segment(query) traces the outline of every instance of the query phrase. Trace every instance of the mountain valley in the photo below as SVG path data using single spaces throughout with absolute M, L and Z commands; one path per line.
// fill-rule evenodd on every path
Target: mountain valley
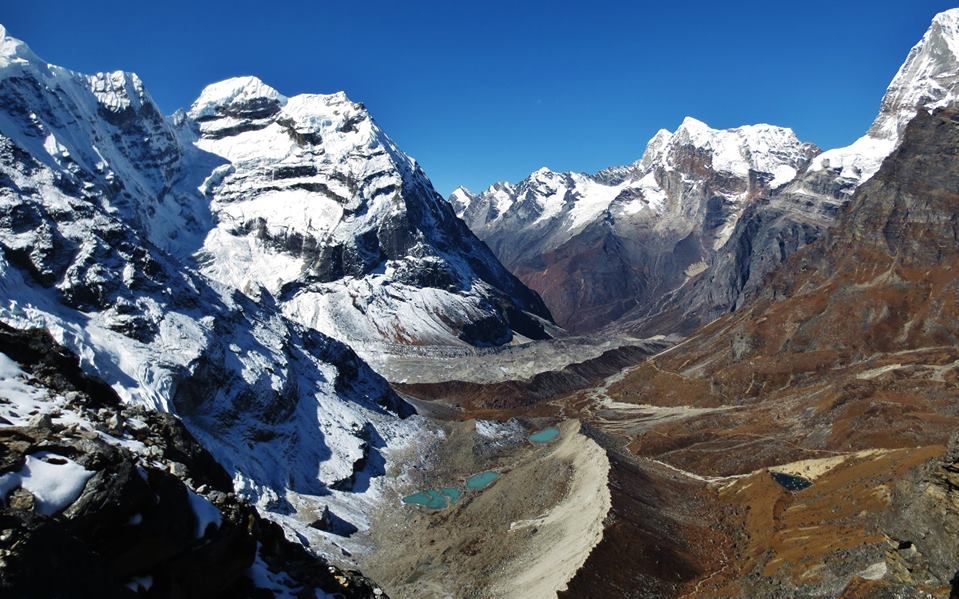
M 190 106 L 165 117 L 137 75 L 121 71 L 87 75 L 49 64 L 0 26 L 0 592 L 3 596 L 580 598 L 829 597 L 842 598 L 959 597 L 959 76 L 959 8 L 938 14 L 890 83 L 872 127 L 849 147 L 824 150 L 801 140 L 790 129 L 764 124 L 717 130 L 692 117 L 650 139 L 639 161 L 589 174 L 539 169 L 519 183 L 497 183 L 477 194 L 459 187 L 446 200 L 366 109 L 343 93 L 284 95 L 255 76 L 236 77 L 208 85 Z

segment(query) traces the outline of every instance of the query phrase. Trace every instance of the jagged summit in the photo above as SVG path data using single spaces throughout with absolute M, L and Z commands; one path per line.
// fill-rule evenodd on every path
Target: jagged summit
M 5 67 L 11 62 L 31 62 L 40 60 L 33 52 L 26 43 L 14 37 L 9 35 L 5 26 L 0 23 L 0 68 Z
M 26 43 L 8 34 L 6 28 L 0 23 L 0 77 L 27 76 L 35 80 L 43 81 L 52 88 L 66 89 L 72 85 L 71 81 L 79 83 L 86 79 L 86 87 L 92 92 L 98 105 L 107 111 L 116 114 L 129 110 L 138 111 L 143 109 L 160 114 L 158 109 L 149 95 L 139 77 L 133 73 L 119 70 L 88 75 L 80 74 L 58 66 L 48 64 L 35 54 Z
M 232 78 L 208 85 L 202 91 L 189 110 L 189 114 L 192 118 L 199 119 L 212 117 L 221 112 L 227 112 L 232 108 L 258 103 L 271 104 L 282 106 L 287 102 L 287 98 L 271 87 L 262 82 L 259 78 L 252 76 L 245 76 Z
M 953 105 L 959 98 L 959 8 L 937 14 L 922 38 L 911 50 L 887 89 L 881 102 L 879 113 L 868 132 L 849 146 L 828 151 L 819 156 L 811 166 L 811 171 L 832 170 L 855 187 L 868 179 L 878 170 L 883 159 L 893 151 L 900 141 L 904 128 L 920 109 L 928 110 Z
M 725 130 L 714 129 L 694 117 L 686 117 L 674 132 L 659 130 L 648 143 L 641 159 L 629 165 L 606 169 L 593 175 L 539 169 L 518 184 L 497 184 L 476 195 L 460 190 L 449 200 L 457 212 L 515 274 L 543 295 L 561 324 L 582 330 L 617 316 L 670 286 L 682 284 L 687 268 L 694 268 L 726 242 L 743 210 L 754 197 L 789 182 L 819 150 L 800 141 L 790 129 L 761 124 Z M 659 275 L 671 280 L 666 285 L 655 281 Z
M 263 289 L 280 300 L 284 313 L 299 322 L 357 346 L 361 353 L 371 344 L 493 345 L 510 341 L 515 333 L 532 338 L 544 336 L 543 324 L 551 318 L 541 301 L 498 263 L 490 251 L 460 222 L 413 159 L 401 151 L 364 108 L 343 94 L 304 94 L 287 97 L 254 78 L 235 78 L 207 87 L 189 111 L 192 122 L 180 125 L 196 127 L 195 147 L 225 161 L 203 185 L 217 223 L 197 255 L 205 275 L 257 298 Z
M 937 15 L 921 39 L 911 50 L 890 84 L 882 100 L 879 113 L 869 131 L 850 146 L 827 151 L 814 158 L 807 169 L 749 206 L 735 225 L 727 243 L 702 270 L 703 274 L 655 305 L 639 306 L 623 317 L 621 325 L 635 332 L 672 330 L 689 331 L 697 325 L 743 306 L 752 298 L 765 291 L 767 278 L 796 251 L 817 239 L 833 225 L 854 192 L 878 171 L 884 159 L 898 147 L 906 126 L 919 112 L 955 105 L 959 99 L 959 10 L 954 9 Z
M 453 208 L 454 212 L 458 213 L 466 208 L 471 201 L 474 194 L 465 187 L 463 186 L 459 186 L 449 195 L 448 200 Z
M 551 216 L 561 217 L 575 206 L 590 205 L 589 213 L 594 216 L 609 208 L 614 199 L 625 197 L 619 193 L 631 184 L 644 189 L 645 207 L 655 210 L 666 208 L 659 198 L 664 191 L 650 174 L 656 168 L 675 169 L 683 148 L 693 148 L 710 155 L 710 168 L 745 178 L 751 171 L 772 176 L 768 178 L 774 187 L 786 182 L 796 175 L 795 167 L 814 147 L 799 140 L 791 129 L 762 124 L 745 126 L 726 130 L 713 129 L 698 119 L 686 117 L 673 133 L 663 128 L 649 140 L 641 159 L 630 165 L 605 169 L 594 175 L 570 172 L 556 172 L 546 167 L 539 168 L 518 184 L 495 183 L 478 195 L 461 188 L 454 191 L 458 214 L 462 217 L 472 203 L 483 203 L 486 198 L 496 197 L 497 216 L 487 221 L 496 220 L 514 212 L 512 208 L 516 203 L 532 201 L 544 209 Z M 602 194 L 604 203 L 598 203 L 576 185 L 592 187 L 599 192 L 599 187 L 618 188 Z M 552 202 L 527 192 L 531 189 L 553 196 L 560 194 L 561 198 Z M 575 221 L 580 225 L 585 223 L 580 210 Z M 540 221 L 544 210 L 539 210 Z

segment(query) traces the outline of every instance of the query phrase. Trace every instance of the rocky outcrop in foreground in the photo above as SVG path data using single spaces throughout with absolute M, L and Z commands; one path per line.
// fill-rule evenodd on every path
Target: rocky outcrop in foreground
M 78 359 L 40 330 L 20 331 L 0 325 L 0 532 L 0 594 L 13 597 L 233 597 L 314 596 L 323 592 L 351 598 L 383 596 L 373 583 L 357 573 L 341 571 L 286 538 L 280 526 L 259 516 L 254 507 L 234 494 L 230 477 L 174 416 L 124 404 L 108 385 L 81 372 Z

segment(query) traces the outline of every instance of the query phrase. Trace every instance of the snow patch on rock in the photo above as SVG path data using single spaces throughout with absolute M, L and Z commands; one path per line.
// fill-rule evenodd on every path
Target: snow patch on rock
M 96 472 L 86 469 L 69 458 L 45 451 L 41 451 L 27 456 L 24 466 L 17 471 L 0 476 L 0 497 L 6 497 L 9 492 L 18 487 L 25 489 L 35 497 L 37 511 L 44 515 L 51 516 L 67 508 L 80 496 L 87 482 Z

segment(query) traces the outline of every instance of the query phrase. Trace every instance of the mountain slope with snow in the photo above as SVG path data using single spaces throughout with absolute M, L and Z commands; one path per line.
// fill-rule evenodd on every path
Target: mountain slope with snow
M 879 114 L 866 134 L 849 146 L 825 152 L 816 159 L 810 167 L 811 171 L 824 170 L 834 172 L 841 178 L 857 185 L 867 180 L 877 171 L 883 160 L 898 146 L 906 126 L 919 109 L 932 110 L 953 105 L 959 97 L 959 9 L 953 9 L 936 15 L 922 39 L 913 47 L 888 87 L 881 102 Z
M 791 182 L 753 203 L 739 220 L 725 248 L 716 254 L 699 277 L 656 304 L 638 307 L 623 317 L 622 326 L 633 331 L 688 331 L 725 313 L 739 308 L 765 289 L 765 280 L 793 253 L 819 238 L 833 225 L 852 194 L 878 170 L 884 159 L 898 147 L 905 127 L 918 112 L 959 105 L 959 8 L 937 14 L 927 31 L 911 51 L 891 82 L 881 102 L 878 115 L 865 135 L 849 146 L 824 152 Z
M 328 95 L 306 94 L 287 98 L 254 77 L 242 77 L 207 86 L 188 112 L 175 118 L 179 137 L 222 161 L 202 184 L 215 223 L 197 256 L 205 275 L 257 298 L 262 288 L 277 299 L 287 317 L 356 346 L 359 350 L 380 344 L 495 345 L 510 342 L 516 333 L 527 338 L 545 338 L 550 316 L 540 299 L 503 268 L 489 250 L 455 216 L 414 160 L 403 154 L 363 108 L 340 93 Z
M 876 172 L 884 159 L 897 147 L 906 124 L 920 111 L 955 105 L 959 95 L 959 8 L 938 14 L 893 79 L 881 103 L 879 114 L 867 133 L 848 147 L 821 152 L 798 142 L 789 130 L 762 125 L 717 132 L 690 118 L 674 133 L 662 130 L 650 141 L 644 157 L 632 165 L 608 169 L 592 176 L 538 171 L 519 184 L 500 183 L 477 195 L 458 188 L 448 201 L 513 272 L 542 295 L 560 324 L 577 331 L 591 331 L 617 320 L 616 328 L 643 334 L 687 331 L 741 305 L 762 289 L 764 279 L 796 250 L 820 237 L 833 223 L 853 192 Z
M 662 129 L 648 144 L 644 157 L 632 165 L 607 169 L 596 174 L 555 173 L 544 167 L 519 184 L 500 183 L 475 196 L 460 187 L 448 200 L 466 222 L 523 281 L 541 293 L 560 324 L 583 332 L 613 320 L 635 305 L 652 301 L 684 282 L 687 270 L 694 270 L 726 242 L 744 208 L 758 196 L 791 180 L 818 151 L 814 146 L 800 142 L 790 130 L 766 125 L 747 126 L 728 130 L 716 130 L 695 119 L 687 118 L 674 133 Z
M 265 291 L 255 299 L 201 275 L 193 266 L 193 254 L 202 247 L 216 218 L 198 187 L 225 160 L 183 141 L 182 119 L 165 120 L 135 75 L 120 72 L 87 76 L 47 64 L 0 28 L 0 321 L 17 328 L 40 327 L 80 357 L 82 368 L 109 383 L 126 403 L 177 414 L 231 476 L 237 492 L 276 514 L 306 517 L 325 506 L 360 519 L 375 495 L 387 448 L 421 428 L 419 420 L 402 419 L 413 411 L 347 345 L 284 317 L 275 299 Z M 299 533 L 319 542 L 323 534 L 310 528 Z

